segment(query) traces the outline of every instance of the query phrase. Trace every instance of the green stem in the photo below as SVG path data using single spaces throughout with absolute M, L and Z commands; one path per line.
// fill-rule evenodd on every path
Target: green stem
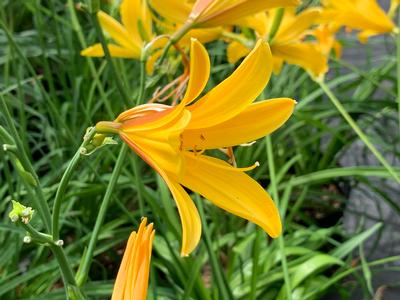
M 345 68 L 349 69 L 350 70 L 354 73 L 359 75 L 361 77 L 366 79 L 376 86 L 377 89 L 379 89 L 384 92 L 393 97 L 397 97 L 396 93 L 392 90 L 389 89 L 384 86 L 382 86 L 381 82 L 380 82 L 374 78 L 374 73 L 370 74 L 370 72 L 367 72 L 360 69 L 344 60 L 333 57 L 329 57 L 331 59 Z M 380 69 L 379 71 L 376 72 L 380 72 Z
M 269 38 L 268 36 L 269 43 L 272 43 L 273 39 L 278 31 L 284 15 L 284 8 L 279 8 L 276 12 L 271 28 L 269 34 Z
M 38 231 L 33 227 L 29 224 L 20 223 L 23 228 L 27 231 L 34 240 L 40 243 L 44 243 L 48 245 L 55 257 L 58 263 L 67 293 L 71 299 L 81 300 L 85 300 L 86 298 L 83 294 L 78 287 L 70 264 L 63 250 L 62 246 L 56 244 L 50 235 L 44 234 Z
M 48 232 L 51 232 L 51 214 L 40 185 L 39 179 L 29 159 L 14 123 L 11 115 L 7 107 L 4 97 L 0 93 L 0 107 L 15 143 L 18 149 L 18 156 L 23 166 L 33 177 L 35 181 L 34 188 L 37 196 L 30 200 L 34 202 L 37 206 L 39 214 L 45 227 Z M 24 180 L 22 181 L 31 188 L 29 185 L 29 183 Z
M 102 83 L 100 82 L 99 75 L 94 64 L 92 59 L 89 57 L 87 57 L 87 61 L 89 66 L 90 72 L 92 76 L 100 94 L 101 98 L 109 116 L 114 118 L 114 114 L 112 110 L 103 87 Z M 87 46 L 84 35 L 77 16 L 75 6 L 73 0 L 67 0 L 67 7 L 70 15 L 70 19 L 72 27 L 78 38 L 80 45 L 84 50 Z
M 92 233 L 87 250 L 84 254 L 76 276 L 76 280 L 78 284 L 78 286 L 82 286 L 85 282 L 87 278 L 92 260 L 92 258 L 95 248 L 100 232 L 101 227 L 103 224 L 106 214 L 108 208 L 115 188 L 125 160 L 128 148 L 127 145 L 123 144 L 118 157 L 109 183 L 100 207 L 96 220 L 94 228 Z
M 204 212 L 203 203 L 198 195 L 196 195 L 197 205 L 199 212 L 201 218 L 203 231 L 202 230 L 203 237 L 209 256 L 214 277 L 216 281 L 219 288 L 218 292 L 219 292 L 222 300 L 233 299 L 233 297 L 223 273 L 222 269 L 219 263 L 217 258 L 217 254 L 213 248 L 211 239 L 206 219 Z
M 144 100 L 145 96 L 145 84 L 146 66 L 146 55 L 145 50 L 141 50 L 143 51 L 141 56 L 140 65 L 140 81 L 139 92 L 138 97 L 136 101 L 136 106 L 142 104 Z
M 89 144 L 94 135 L 96 131 L 95 128 L 91 127 L 85 136 L 83 142 L 77 151 L 68 165 L 62 177 L 57 190 L 53 206 L 52 225 L 52 235 L 54 240 L 59 240 L 59 227 L 60 211 L 63 198 L 67 187 L 72 175 L 76 168 L 82 156 L 81 149 L 85 147 L 88 143 Z
M 268 162 L 269 172 L 271 183 L 271 192 L 272 196 L 276 203 L 276 206 L 279 207 L 279 199 L 274 161 L 272 141 L 271 136 L 267 136 L 265 139 L 266 143 Z M 281 255 L 281 263 L 283 270 L 285 286 L 286 294 L 286 299 L 291 300 L 292 298 L 291 280 L 289 274 L 285 251 L 285 244 L 283 234 L 278 237 L 278 244 Z
M 160 66 L 162 64 L 166 57 L 171 46 L 175 44 L 180 41 L 181 38 L 189 31 L 193 28 L 194 24 L 191 22 L 187 22 L 178 30 L 173 34 L 166 45 L 163 50 L 163 52 L 158 61 L 156 65 L 156 68 Z
M 137 194 L 139 204 L 140 214 L 144 217 L 144 205 L 142 188 L 143 184 L 142 185 L 139 169 L 139 160 L 137 156 L 134 156 L 132 162 L 133 167 Z M 138 97 L 135 105 L 139 105 L 144 102 L 145 94 L 145 82 L 146 68 L 145 70 L 147 55 L 146 46 L 143 47 L 140 63 L 140 84 Z
M 315 80 L 331 101 L 335 106 L 342 116 L 344 118 L 354 131 L 379 161 L 387 170 L 398 183 L 400 183 L 400 177 L 390 165 L 388 162 L 370 141 L 369 139 L 360 128 L 337 98 L 323 80 Z
M 97 17 L 96 13 L 91 13 L 91 18 L 103 49 L 104 54 L 107 61 L 110 67 L 110 69 L 116 85 L 126 106 L 131 107 L 130 98 L 128 94 L 125 90 L 120 77 L 117 72 L 113 61 L 109 50 L 105 38 L 98 20 Z
M 396 36 L 397 57 L 397 95 L 398 109 L 398 113 L 399 131 L 400 129 L 400 33 L 398 30 L 395 36 Z M 399 5 L 398 16 L 398 25 L 400 29 L 400 7 Z
M 261 251 L 261 242 L 263 238 L 264 234 L 264 233 L 261 229 L 257 228 L 256 229 L 256 233 L 252 251 L 253 264 L 252 271 L 251 284 L 251 288 L 249 298 L 249 300 L 256 300 L 257 298 L 257 283 L 259 267 L 259 259 Z

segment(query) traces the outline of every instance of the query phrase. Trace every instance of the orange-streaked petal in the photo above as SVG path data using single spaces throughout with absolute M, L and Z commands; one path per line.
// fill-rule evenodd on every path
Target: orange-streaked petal
M 155 161 L 161 169 L 174 174 L 180 174 L 183 168 L 180 151 L 181 143 L 180 136 L 190 119 L 190 112 L 186 110 L 182 110 L 176 117 L 170 119 L 170 115 L 175 115 L 176 108 L 167 115 L 160 113 L 163 117 L 160 119 L 156 119 L 153 123 L 159 124 L 159 127 L 151 127 L 146 128 L 146 123 L 142 124 L 136 124 L 134 119 L 122 123 L 119 132 L 122 139 L 144 160 L 152 166 L 151 161 Z M 164 120 L 169 120 L 169 122 L 163 124 Z M 144 117 L 140 119 L 146 119 Z
M 124 300 L 128 299 L 145 300 L 147 293 L 151 256 L 152 244 L 154 237 L 154 232 L 152 223 L 146 226 L 147 220 L 145 217 L 141 223 L 138 232 L 134 232 L 130 235 L 117 276 L 112 295 L 112 300 Z
M 203 129 L 194 129 L 184 130 L 182 135 L 183 149 L 212 149 L 229 147 L 253 141 L 269 134 L 284 124 L 291 115 L 294 109 L 295 101 L 287 98 L 277 98 L 258 102 L 251 105 L 245 110 L 233 118 L 209 128 Z
M 125 48 L 117 45 L 112 44 L 108 44 L 107 46 L 112 57 L 127 58 L 140 58 L 140 53 L 132 49 Z M 104 53 L 102 45 L 98 43 L 87 48 L 82 50 L 80 53 L 82 56 L 93 57 L 103 57 Z
M 97 14 L 98 19 L 103 30 L 105 30 L 111 37 L 113 39 L 119 44 L 125 48 L 132 49 L 140 49 L 140 45 L 136 45 L 134 41 L 127 30 L 120 23 L 110 16 L 102 11 L 99 11 Z
M 210 60 L 207 51 L 204 47 L 198 40 L 192 39 L 191 43 L 190 58 L 190 73 L 188 86 L 184 97 L 182 101 L 186 105 L 190 103 L 198 97 L 204 89 L 208 81 L 209 76 L 210 72 Z
M 210 127 L 223 122 L 237 115 L 253 102 L 264 89 L 270 78 L 272 67 L 272 58 L 269 46 L 266 42 L 259 40 L 256 46 L 252 51 L 230 77 L 229 77 L 188 108 L 192 113 L 192 118 L 187 129 L 192 129 Z
M 327 57 L 319 50 L 315 44 L 307 43 L 298 43 L 294 44 L 272 45 L 271 48 L 274 56 L 278 57 L 290 64 L 294 64 L 300 66 L 311 73 L 316 76 L 322 75 L 328 71 Z
M 230 43 L 227 48 L 227 56 L 228 62 L 233 64 L 235 63 L 240 59 L 248 55 L 251 50 L 244 45 L 236 41 L 234 41 Z
M 221 1 L 221 5 L 217 5 L 213 6 L 198 19 L 199 26 L 208 27 L 223 25 L 234 25 L 236 21 L 248 16 L 270 9 L 280 7 L 292 7 L 296 6 L 301 2 L 298 0 L 246 0 L 244 1 L 229 1 L 233 3 L 230 5 L 228 4 L 224 5 Z
M 195 19 L 200 15 L 214 2 L 217 2 L 214 0 L 197 0 L 195 3 L 189 16 L 190 19 Z
M 278 211 L 274 203 L 266 191 L 254 180 L 245 173 L 218 159 L 185 151 L 186 165 L 186 170 L 181 179 L 181 184 L 195 192 L 197 192 L 217 206 L 231 213 L 246 219 L 258 225 L 266 231 L 270 236 L 275 238 L 281 234 L 282 227 Z

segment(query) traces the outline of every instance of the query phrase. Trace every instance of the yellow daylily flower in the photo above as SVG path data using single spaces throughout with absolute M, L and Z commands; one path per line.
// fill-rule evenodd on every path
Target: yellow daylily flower
M 260 40 L 240 66 L 226 79 L 195 102 L 207 84 L 210 72 L 210 59 L 203 45 L 196 40 L 192 40 L 191 45 L 189 82 L 185 95 L 179 104 L 175 106 L 151 103 L 138 106 L 120 114 L 114 122 L 99 122 L 96 126 L 98 132 L 109 132 L 118 133 L 122 139 L 164 179 L 174 197 L 182 223 L 182 243 L 181 254 L 185 256 L 191 253 L 198 244 L 201 234 L 201 224 L 199 215 L 194 203 L 183 187 L 198 193 L 216 205 L 231 213 L 255 223 L 261 227 L 273 238 L 281 234 L 281 224 L 278 211 L 271 198 L 259 184 L 244 173 L 257 165 L 249 168 L 236 168 L 222 160 L 202 154 L 204 150 L 229 147 L 253 141 L 272 132 L 281 126 L 290 116 L 294 108 L 295 100 L 284 98 L 266 100 L 253 103 L 268 83 L 272 70 L 272 57 L 268 44 Z
M 111 300 L 146 300 L 148 284 L 151 256 L 152 246 L 155 232 L 153 229 L 153 224 L 146 225 L 147 219 L 143 218 L 141 223 L 137 232 L 132 232 L 129 238 L 117 276 L 113 291 Z
M 296 15 L 294 10 L 286 9 L 283 16 L 281 23 L 274 37 L 270 42 L 274 65 L 274 72 L 279 73 L 281 69 L 283 62 L 298 65 L 310 72 L 315 76 L 321 76 L 328 70 L 327 57 L 319 48 L 314 41 L 304 41 L 304 37 L 308 32 L 310 27 L 317 22 L 320 17 L 320 10 L 316 8 L 310 8 Z M 249 17 L 248 21 L 253 29 L 257 25 L 258 29 L 257 31 L 258 35 L 266 40 L 270 39 L 270 33 L 277 10 L 271 10 L 261 14 L 255 15 L 252 20 Z M 227 51 L 228 61 L 233 64 L 251 50 L 247 46 L 238 41 L 233 41 L 228 47 Z
M 320 52 L 327 56 L 331 53 L 332 49 L 337 57 L 340 58 L 342 54 L 342 46 L 336 39 L 335 35 L 339 28 L 337 26 L 333 26 L 333 24 L 321 24 L 310 33 L 317 39 L 316 47 L 317 46 Z
M 394 31 L 396 27 L 390 18 L 379 5 L 376 0 L 343 0 L 339 1 L 331 0 L 324 0 L 323 4 L 325 8 L 324 13 L 324 18 L 326 21 L 353 29 L 360 30 L 359 39 L 362 42 L 366 42 L 369 37 L 381 34 L 390 33 Z
M 154 36 L 152 30 L 152 19 L 147 4 L 146 0 L 123 0 L 120 6 L 120 13 L 122 24 L 103 11 L 98 12 L 97 16 L 102 29 L 108 33 L 115 43 L 108 44 L 108 48 L 111 56 L 125 58 L 130 58 L 139 59 L 141 55 L 142 49 L 145 42 L 149 42 Z M 100 57 L 104 56 L 102 45 L 97 43 L 81 51 L 82 56 Z
M 244 18 L 264 10 L 279 7 L 296 7 L 301 2 L 298 0 L 199 0 L 195 1 L 169 0 L 168 3 L 163 0 L 150 0 L 151 6 L 162 16 L 169 21 L 178 24 L 189 24 L 193 27 L 197 27 L 206 28 L 227 25 L 237 25 L 242 23 Z

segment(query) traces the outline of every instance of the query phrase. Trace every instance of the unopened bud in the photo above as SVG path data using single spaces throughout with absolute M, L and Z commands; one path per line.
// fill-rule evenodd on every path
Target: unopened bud
M 18 215 L 14 214 L 11 214 L 10 212 L 9 216 L 11 220 L 13 223 L 17 222 L 19 218 Z
M 31 243 L 32 241 L 32 240 L 31 236 L 24 236 L 23 238 L 23 242 L 27 244 Z
M 64 245 L 64 241 L 60 239 L 61 240 L 57 240 L 55 243 L 57 246 L 62 247 Z
M 31 207 L 27 207 L 16 201 L 12 200 L 13 209 L 10 211 L 9 216 L 12 222 L 16 222 L 20 219 L 23 223 L 28 224 L 32 218 L 34 213 L 34 211 Z
M 24 217 L 30 217 L 33 213 L 33 209 L 30 207 L 26 207 L 28 208 L 23 209 L 21 213 L 21 216 Z
M 79 149 L 79 153 L 82 155 L 86 155 L 88 151 L 87 150 L 86 148 L 82 147 Z

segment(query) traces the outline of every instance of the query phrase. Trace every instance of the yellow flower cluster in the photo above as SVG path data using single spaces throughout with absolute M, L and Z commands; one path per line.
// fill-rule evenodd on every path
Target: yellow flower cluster
M 360 31 L 359 38 L 364 42 L 373 35 L 399 32 L 391 18 L 399 4 L 398 0 L 393 1 L 389 12 L 385 13 L 375 0 L 322 0 L 323 6 L 300 10 L 298 0 L 123 0 L 119 10 L 121 23 L 101 10 L 97 15 L 100 25 L 112 40 L 107 46 L 112 57 L 139 59 L 147 58 L 147 72 L 153 72 L 155 63 L 161 55 L 169 51 L 168 45 L 175 44 L 177 50 L 190 48 L 190 60 L 187 67 L 188 73 L 186 92 L 176 105 L 149 103 L 135 107 L 122 113 L 112 122 L 100 122 L 95 126 L 99 133 L 115 133 L 163 178 L 170 190 L 179 212 L 182 225 L 182 241 L 181 256 L 187 256 L 196 248 L 201 236 L 201 221 L 195 205 L 185 188 L 198 193 L 220 208 L 257 224 L 272 237 L 280 236 L 282 228 L 278 210 L 271 198 L 261 186 L 245 173 L 259 164 L 246 168 L 238 168 L 222 160 L 203 154 L 206 150 L 225 149 L 253 141 L 273 132 L 285 123 L 292 113 L 296 102 L 285 97 L 254 102 L 267 85 L 272 72 L 279 73 L 284 63 L 298 65 L 307 71 L 315 78 L 322 77 L 328 70 L 328 58 L 333 49 L 337 57 L 341 55 L 341 47 L 334 35 L 343 27 Z M 148 279 L 151 248 L 154 232 L 144 219 L 138 231 L 130 236 L 117 278 L 112 299 L 145 299 Z M 227 42 L 227 60 L 232 64 L 245 57 L 239 66 L 230 76 L 202 96 L 210 75 L 210 59 L 202 43 L 222 39 Z M 102 45 L 97 43 L 81 51 L 82 56 L 102 57 L 105 53 Z

